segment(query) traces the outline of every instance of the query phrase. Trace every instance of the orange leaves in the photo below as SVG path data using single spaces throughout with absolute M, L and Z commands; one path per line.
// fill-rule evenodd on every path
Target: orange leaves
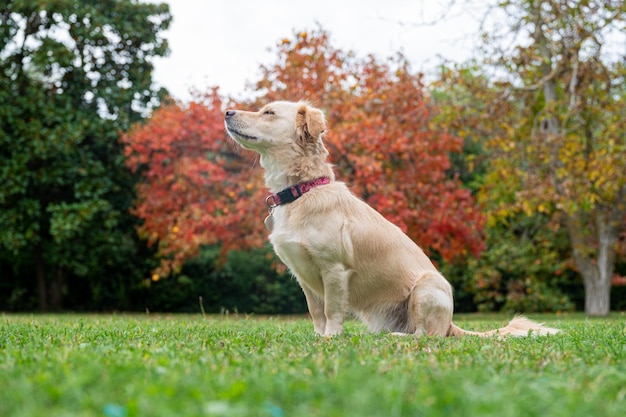
M 447 174 L 451 166 L 449 153 L 462 151 L 463 142 L 460 138 L 450 135 L 442 125 L 433 121 L 437 110 L 424 93 L 421 75 L 412 75 L 405 60 L 401 55 L 383 62 L 371 56 L 363 60 L 355 58 L 351 53 L 334 49 L 330 44 L 328 34 L 321 29 L 304 36 L 297 34 L 294 41 L 278 44 L 278 61 L 275 66 L 265 69 L 265 78 L 258 84 L 267 92 L 263 100 L 307 98 L 325 110 L 329 128 L 325 140 L 340 180 L 346 181 L 356 193 L 408 233 L 418 243 L 428 249 L 438 251 L 446 260 L 469 253 L 477 254 L 483 247 L 482 231 L 484 220 L 470 193 L 462 188 L 460 180 Z
M 436 108 L 424 94 L 421 76 L 411 74 L 403 57 L 381 62 L 371 56 L 361 61 L 348 52 L 331 48 L 327 32 L 320 30 L 295 33 L 293 40 L 283 39 L 277 44 L 278 61 L 274 66 L 262 67 L 263 78 L 256 85 L 261 97 L 256 104 L 277 100 L 308 100 L 324 110 L 329 128 L 325 140 L 340 180 L 346 181 L 356 193 L 404 230 L 425 249 L 436 251 L 447 259 L 478 253 L 483 247 L 482 230 L 485 222 L 468 190 L 463 189 L 460 179 L 447 173 L 451 166 L 449 153 L 462 151 L 463 142 L 435 121 Z M 262 245 L 267 238 L 261 222 L 266 214 L 261 173 L 248 153 L 239 151 L 225 136 L 221 101 L 215 89 L 200 102 L 183 106 L 174 102 L 156 111 L 148 123 L 136 126 L 123 138 L 129 167 L 143 176 L 135 212 L 144 222 L 138 231 L 153 243 L 158 243 L 163 262 L 158 274 L 162 276 L 177 268 L 203 244 L 221 243 L 224 250 Z M 238 107 L 255 107 L 248 102 Z
M 130 132 L 122 137 L 129 167 L 142 174 L 143 180 L 139 186 L 135 214 L 143 220 L 138 232 L 147 237 L 150 243 L 159 244 L 159 253 L 164 259 L 156 274 L 165 276 L 182 265 L 185 259 L 196 254 L 201 245 L 221 243 L 226 247 L 251 245 L 259 246 L 265 237 L 258 219 L 263 211 L 263 187 L 256 175 L 249 173 L 249 160 L 234 152 L 235 146 L 225 137 L 221 100 L 215 90 L 203 103 L 191 103 L 186 107 L 172 102 L 154 112 L 153 117 L 146 124 L 134 126 Z

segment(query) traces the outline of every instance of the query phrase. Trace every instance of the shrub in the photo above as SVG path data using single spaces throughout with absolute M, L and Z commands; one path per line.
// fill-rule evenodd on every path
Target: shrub
M 567 237 L 563 231 L 553 227 L 549 219 L 540 215 L 529 217 L 523 216 L 487 228 L 487 249 L 479 259 L 470 258 L 463 266 L 445 266 L 441 268 L 455 286 L 455 294 L 460 293 L 467 309 L 467 295 L 471 293 L 476 310 L 481 311 L 531 312 L 570 311 L 577 307 L 568 290 L 581 288 L 578 278 L 568 267 L 567 259 L 569 258 Z
M 199 256 L 187 262 L 183 267 L 180 275 L 153 282 L 147 281 L 147 286 L 138 295 L 137 306 L 142 310 L 141 303 L 150 311 L 199 312 L 201 308 L 199 298 L 202 297 L 202 305 L 206 313 L 219 313 L 230 312 L 268 314 L 297 314 L 306 312 L 306 303 L 300 287 L 288 273 L 278 272 L 274 266 L 277 260 L 271 249 L 267 247 L 245 251 L 230 251 L 223 260 L 220 254 L 220 248 L 215 246 L 201 248 Z

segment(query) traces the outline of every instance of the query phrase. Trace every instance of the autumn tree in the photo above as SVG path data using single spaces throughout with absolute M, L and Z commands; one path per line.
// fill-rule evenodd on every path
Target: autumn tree
M 460 152 L 461 141 L 432 120 L 437 110 L 425 96 L 421 76 L 412 74 L 402 55 L 384 62 L 375 58 L 358 59 L 351 53 L 332 48 L 327 31 L 319 29 L 312 32 L 297 32 L 293 38 L 281 40 L 277 46 L 277 63 L 262 67 L 262 79 L 253 87 L 260 98 L 254 103 L 238 103 L 240 107 L 250 108 L 274 100 L 306 100 L 324 109 L 329 127 L 325 140 L 341 179 L 347 182 L 355 192 L 403 229 L 422 246 L 448 260 L 480 252 L 483 246 L 482 233 L 483 219 L 470 192 L 462 187 L 458 178 L 450 173 L 450 152 Z M 253 154 L 243 151 L 234 152 L 235 146 L 223 133 L 223 105 L 214 90 L 207 103 L 174 104 L 157 111 L 149 123 L 135 128 L 124 139 L 132 169 L 144 168 L 145 183 L 140 186 L 137 214 L 146 221 L 140 231 L 159 243 L 165 261 L 157 274 L 163 274 L 176 268 L 202 244 L 219 243 L 229 247 L 242 247 L 262 244 L 267 233 L 262 228 L 266 192 L 262 184 L 262 174 Z
M 216 88 L 207 94 L 186 105 L 181 103 L 171 102 L 156 110 L 148 123 L 136 125 L 121 138 L 126 147 L 127 163 L 131 170 L 141 173 L 143 180 L 138 186 L 138 197 L 134 213 L 145 222 L 137 230 L 152 244 L 156 244 L 162 257 L 161 266 L 154 271 L 153 279 L 157 280 L 179 270 L 185 260 L 195 256 L 202 245 L 219 244 L 225 249 L 261 246 L 265 238 L 262 217 L 266 208 L 264 204 L 265 194 L 261 180 L 253 166 L 252 159 L 240 154 L 237 148 L 224 133 L 223 104 Z
M 23 277 L 25 291 L 37 288 L 40 309 L 60 309 L 67 293 L 89 281 L 95 298 L 118 277 L 111 276 L 115 267 L 120 276 L 137 275 L 139 270 L 146 267 L 138 253 L 140 246 L 133 229 L 136 220 L 127 212 L 134 199 L 134 179 L 124 164 L 122 148 L 118 142 L 118 132 L 144 117 L 147 110 L 158 101 L 161 92 L 152 85 L 152 58 L 167 53 L 167 45 L 160 35 L 169 25 L 170 17 L 167 5 L 157 5 L 125 0 L 91 1 L 10 1 L 4 1 L 0 16 L 0 184 L 0 263 L 11 265 L 12 277 Z
M 495 69 L 490 76 L 499 81 L 500 96 L 494 98 L 499 109 L 497 118 L 485 120 L 484 126 L 491 130 L 488 145 L 494 157 L 483 195 L 497 204 L 493 211 L 502 217 L 514 212 L 557 214 L 568 232 L 575 264 L 583 278 L 585 289 L 585 310 L 588 315 L 602 316 L 609 313 L 611 281 L 614 271 L 618 239 L 626 214 L 626 109 L 624 51 L 610 50 L 616 45 L 615 38 L 623 37 L 626 15 L 624 1 L 515 0 L 501 3 L 499 7 L 508 21 L 505 43 L 515 45 L 509 49 L 500 49 L 502 38 L 495 33 L 485 35 L 488 63 Z
M 485 249 L 479 258 L 470 258 L 462 264 L 443 264 L 444 273 L 455 278 L 455 301 L 463 304 L 460 308 L 476 308 L 480 311 L 500 311 L 517 312 L 540 311 L 566 311 L 574 308 L 572 294 L 566 293 L 563 288 L 570 289 L 576 279 L 568 260 L 570 252 L 566 233 L 560 230 L 558 220 L 546 212 L 528 213 L 521 211 L 515 212 L 494 200 L 493 195 L 503 195 L 514 197 L 510 192 L 512 185 L 507 182 L 489 183 L 489 194 L 484 187 L 490 176 L 492 163 L 491 138 L 508 134 L 511 115 L 518 114 L 515 101 L 505 99 L 506 94 L 498 83 L 491 82 L 491 78 L 485 75 L 484 68 L 472 61 L 452 66 L 442 66 L 437 80 L 429 85 L 432 98 L 440 109 L 436 121 L 447 126 L 449 130 L 464 141 L 463 154 L 453 159 L 453 169 L 457 171 L 466 186 L 477 191 L 487 218 L 485 229 Z
M 295 40 L 284 39 L 277 45 L 278 59 L 276 64 L 262 68 L 264 77 L 257 85 L 258 90 L 265 92 L 260 101 L 266 102 L 282 98 L 294 100 L 305 99 L 321 106 L 325 111 L 330 129 L 324 137 L 341 180 L 346 181 L 357 194 L 404 230 L 419 244 L 449 260 L 469 254 L 478 254 L 483 247 L 482 235 L 483 219 L 469 190 L 463 188 L 459 178 L 451 174 L 450 154 L 462 152 L 462 140 L 450 134 L 446 127 L 434 122 L 438 110 L 425 93 L 421 75 L 412 73 L 406 59 L 401 55 L 382 60 L 372 56 L 362 59 L 332 47 L 327 32 L 320 28 L 311 33 L 301 32 L 295 34 Z

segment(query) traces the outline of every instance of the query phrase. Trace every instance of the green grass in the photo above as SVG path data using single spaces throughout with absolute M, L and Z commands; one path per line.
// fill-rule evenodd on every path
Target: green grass
M 104 416 L 109 417 L 154 416 L 327 416 L 500 416 L 626 416 L 626 349 L 625 316 L 622 312 L 608 319 L 588 320 L 578 315 L 538 317 L 564 331 L 558 336 L 518 339 L 481 339 L 470 337 L 454 339 L 400 337 L 368 334 L 360 323 L 347 322 L 345 335 L 330 339 L 315 337 L 309 320 L 183 316 L 78 316 L 0 316 L 0 417 Z M 454 320 L 466 329 L 485 329 L 499 327 L 506 320 L 501 316 L 460 316 Z

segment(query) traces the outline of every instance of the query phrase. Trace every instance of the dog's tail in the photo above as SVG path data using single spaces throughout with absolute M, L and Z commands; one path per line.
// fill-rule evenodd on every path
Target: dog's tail
M 510 336 L 519 337 L 543 335 L 555 334 L 561 331 L 558 329 L 548 327 L 522 316 L 515 316 L 508 324 L 508 325 L 502 328 L 484 332 L 480 332 L 468 331 L 460 328 L 453 323 L 451 325 L 447 335 L 455 337 L 470 335 L 473 335 L 481 337 L 500 336 Z

